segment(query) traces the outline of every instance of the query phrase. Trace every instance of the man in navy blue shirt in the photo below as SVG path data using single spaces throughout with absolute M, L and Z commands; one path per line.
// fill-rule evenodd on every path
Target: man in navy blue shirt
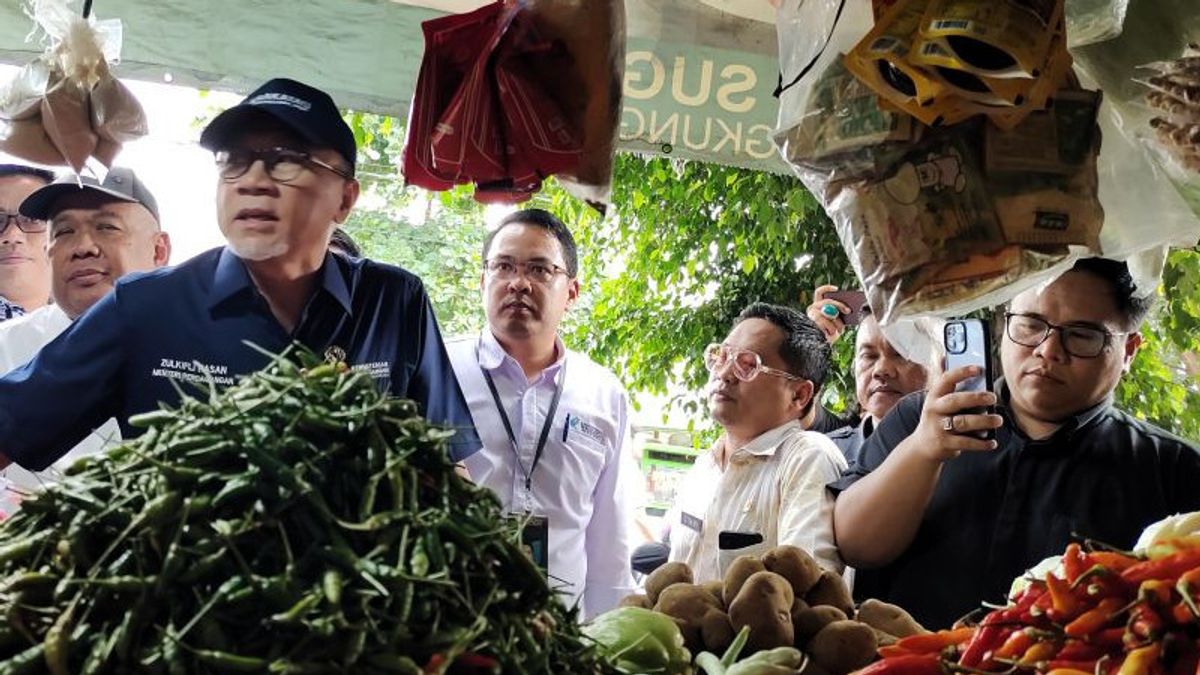
M 257 347 L 277 354 L 295 341 L 371 374 L 380 388 L 417 402 L 426 418 L 458 430 L 450 442 L 450 456 L 459 461 L 481 447 L 420 278 L 399 268 L 327 252 L 332 229 L 346 220 L 360 192 L 354 173 L 356 148 L 353 136 L 329 95 L 293 80 L 277 79 L 267 83 L 218 117 L 202 132 L 201 145 L 214 151 L 220 176 L 217 190 L 218 222 L 228 246 L 206 252 L 176 267 L 127 277 L 28 364 L 0 378 L 0 454 L 26 468 L 40 471 L 107 418 L 126 420 L 132 415 L 179 401 L 176 386 L 232 385 L 236 377 L 262 368 L 269 359 Z M 122 422 L 122 434 L 136 433 Z

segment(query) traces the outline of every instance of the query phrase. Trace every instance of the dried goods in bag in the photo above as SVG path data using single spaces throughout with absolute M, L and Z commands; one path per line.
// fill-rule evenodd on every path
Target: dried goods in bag
M 44 54 L 25 66 L 8 86 L 0 90 L 0 149 L 30 162 L 69 166 L 78 173 L 92 156 L 105 165 L 111 165 L 123 144 L 146 135 L 147 127 L 144 111 L 134 96 L 110 71 L 108 63 L 119 55 L 121 42 L 120 21 L 97 21 L 84 18 L 72 9 L 70 0 L 37 0 L 31 3 L 31 15 L 45 36 L 47 48 Z

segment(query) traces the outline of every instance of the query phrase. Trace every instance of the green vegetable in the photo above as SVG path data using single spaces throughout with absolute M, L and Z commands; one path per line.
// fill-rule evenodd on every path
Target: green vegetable
M 148 432 L 105 455 L 91 457 L 72 467 L 64 481 L 31 498 L 0 527 L 0 675 L 7 673 L 446 673 L 468 658 L 489 660 L 503 673 L 615 673 L 576 624 L 576 610 L 565 609 L 520 546 L 521 536 L 490 492 L 458 477 L 445 449 L 450 432 L 425 423 L 414 404 L 378 393 L 371 378 L 299 351 L 221 392 L 204 387 L 201 398 L 185 398 L 176 410 L 150 412 L 133 420 Z
M 720 659 L 710 652 L 703 652 L 696 657 L 696 664 L 708 675 L 796 675 L 801 671 L 805 661 L 805 655 L 793 647 L 782 647 L 758 652 L 743 661 L 734 663 L 749 639 L 750 627 L 745 625 L 738 634 L 733 642 Z
M 674 620 L 664 614 L 638 607 L 620 607 L 594 618 L 591 623 L 584 627 L 584 633 L 600 644 L 604 652 L 622 672 L 670 675 L 690 672 L 691 655 L 684 646 L 684 639 Z

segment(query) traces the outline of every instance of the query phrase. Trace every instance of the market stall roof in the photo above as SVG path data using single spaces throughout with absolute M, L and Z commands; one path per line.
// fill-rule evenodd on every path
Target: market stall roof
M 489 0 L 178 0 L 94 0 L 93 12 L 99 19 L 119 18 L 125 27 L 122 59 L 115 71 L 122 77 L 245 93 L 271 76 L 289 76 L 330 91 L 340 104 L 349 108 L 406 117 L 423 51 L 421 22 L 451 12 L 470 11 Z M 772 6 L 768 0 L 626 0 L 628 32 L 621 148 L 786 173 L 769 135 L 776 121 L 777 50 Z M 24 14 L 24 0 L 0 2 L 0 63 L 23 65 L 43 51 L 31 37 L 33 22 Z

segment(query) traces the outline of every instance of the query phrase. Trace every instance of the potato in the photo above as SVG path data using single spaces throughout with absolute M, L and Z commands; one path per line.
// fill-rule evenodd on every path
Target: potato
M 822 573 L 822 569 L 809 553 L 800 548 L 789 545 L 779 545 L 762 555 L 761 561 L 767 570 L 780 574 L 792 584 L 793 592 L 798 596 L 804 596 L 818 581 Z
M 868 625 L 852 620 L 832 622 L 819 631 L 808 643 L 808 653 L 818 664 L 832 675 L 844 675 L 867 665 L 875 660 L 877 645 L 874 630 Z
M 765 571 L 765 567 L 759 559 L 749 555 L 744 555 L 736 558 L 729 566 L 724 576 L 723 595 L 724 603 L 726 607 L 730 606 L 746 580 L 752 575 L 758 572 Z
M 626 596 L 619 601 L 618 606 L 621 607 L 639 607 L 647 609 L 653 609 L 646 595 L 638 594 L 632 594 Z
M 785 578 L 770 571 L 760 571 L 747 578 L 729 607 L 729 616 L 734 630 L 739 631 L 745 626 L 751 627 L 747 644 L 750 653 L 762 650 L 794 646 L 794 631 L 790 611 L 794 598 L 791 586 Z
M 692 584 L 694 580 L 692 571 L 685 562 L 667 562 L 654 570 L 647 578 L 644 585 L 645 593 L 652 605 L 657 604 L 660 593 L 669 586 L 676 583 L 683 583 Z
M 654 611 L 673 617 L 680 626 L 687 648 L 695 654 L 704 649 L 701 633 L 701 619 L 712 609 L 720 610 L 719 604 L 709 593 L 699 586 L 687 583 L 676 583 L 667 587 L 660 593 Z
M 907 611 L 895 605 L 874 599 L 868 599 L 861 604 L 855 617 L 859 621 L 899 638 L 920 634 L 929 633 Z
M 810 606 L 793 613 L 792 617 L 794 626 L 796 642 L 795 646 L 804 647 L 810 639 L 826 626 L 837 621 L 843 621 L 847 619 L 846 614 L 836 607 L 822 605 L 820 606 Z
M 717 580 L 711 580 L 699 585 L 713 596 L 723 611 L 724 611 L 727 605 L 726 604 L 723 597 L 723 581 Z
M 849 591 L 841 576 L 834 572 L 824 571 L 816 584 L 810 589 L 805 598 L 810 606 L 827 605 L 838 608 L 848 617 L 854 615 L 854 604 Z
M 736 636 L 729 617 L 725 612 L 715 609 L 710 609 L 701 620 L 700 624 L 702 641 L 706 650 L 718 654 L 724 653 Z
M 791 608 L 790 612 L 793 616 L 801 610 L 809 607 L 806 601 L 800 596 L 796 596 L 793 601 L 793 604 Z
M 880 647 L 896 644 L 899 640 L 897 637 L 874 627 L 871 627 L 876 636 L 877 645 Z

